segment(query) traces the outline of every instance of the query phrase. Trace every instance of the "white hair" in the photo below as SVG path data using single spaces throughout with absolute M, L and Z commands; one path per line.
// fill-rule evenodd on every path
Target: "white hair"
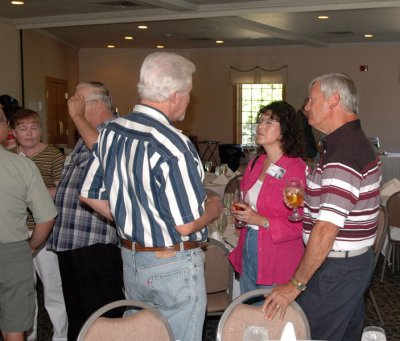
M 155 102 L 163 102 L 167 101 L 170 95 L 175 92 L 185 93 L 189 93 L 192 87 L 192 75 L 196 70 L 195 65 L 185 58 L 175 53 L 163 52 L 157 52 L 149 55 L 145 58 L 140 71 L 140 80 L 138 84 L 138 92 L 140 98 Z
M 76 89 L 85 88 L 83 87 L 88 87 L 93 89 L 94 94 L 96 97 L 90 99 L 100 99 L 106 106 L 109 110 L 111 110 L 112 104 L 112 99 L 110 95 L 109 89 L 103 83 L 94 81 L 90 81 L 92 82 L 82 82 L 77 85 Z

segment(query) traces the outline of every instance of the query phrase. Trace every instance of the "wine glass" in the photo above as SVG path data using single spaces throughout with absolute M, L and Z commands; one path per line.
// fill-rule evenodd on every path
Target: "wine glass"
M 224 164 L 221 164 L 221 170 L 222 174 L 226 175 L 228 169 L 228 165 L 226 163 L 222 163 Z
M 217 176 L 221 174 L 221 166 L 216 166 L 215 169 L 215 175 L 217 175 Z
M 302 216 L 298 213 L 298 208 L 302 205 L 304 197 L 304 190 L 302 181 L 298 178 L 291 178 L 285 181 L 285 197 L 287 202 L 293 209 L 292 215 L 288 218 L 290 221 L 297 222 L 302 220 Z
M 226 217 L 224 213 L 221 213 L 215 221 L 214 223 L 216 228 L 219 233 L 222 240 L 224 240 L 224 238 L 223 233 L 225 232 L 227 221 L 226 222 Z
M 213 164 L 212 161 L 207 161 L 206 163 L 205 161 L 204 167 L 206 171 L 206 172 L 210 173 L 212 169 Z
M 234 194 L 232 193 L 225 193 L 223 197 L 224 208 L 225 207 L 227 209 L 225 214 L 228 216 L 232 215 L 231 214 L 230 210 L 234 199 Z
M 386 337 L 384 329 L 380 327 L 374 326 L 369 326 L 364 328 L 361 341 L 386 341 Z
M 246 204 L 246 198 L 247 192 L 245 191 L 236 191 L 234 195 L 233 203 L 232 205 L 235 210 L 243 211 L 246 209 L 236 204 Z M 243 221 L 236 219 L 235 222 L 235 227 L 238 228 L 242 228 L 247 226 L 247 223 Z

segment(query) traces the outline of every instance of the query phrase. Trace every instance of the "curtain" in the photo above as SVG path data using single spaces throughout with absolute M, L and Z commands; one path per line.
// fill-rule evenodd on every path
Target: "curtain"
M 231 84 L 256 84 L 273 83 L 277 83 L 286 84 L 288 76 L 288 65 L 284 65 L 280 67 L 275 69 L 266 69 L 259 66 L 256 66 L 250 69 L 244 69 L 242 70 L 232 66 L 230 66 L 230 74 Z

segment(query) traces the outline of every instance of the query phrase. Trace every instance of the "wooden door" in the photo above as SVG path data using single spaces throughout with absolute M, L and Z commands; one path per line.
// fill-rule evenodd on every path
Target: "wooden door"
M 46 77 L 46 107 L 47 129 L 47 142 L 56 145 L 68 145 L 69 125 L 69 119 L 67 102 L 68 96 L 67 85 L 67 81 L 63 80 Z

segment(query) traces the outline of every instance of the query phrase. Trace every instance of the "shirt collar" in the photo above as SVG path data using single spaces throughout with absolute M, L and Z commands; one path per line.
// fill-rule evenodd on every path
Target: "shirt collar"
M 338 128 L 334 131 L 325 137 L 323 141 L 324 147 L 324 149 L 333 144 L 334 144 L 340 140 L 345 139 L 347 139 L 349 135 L 351 136 L 354 131 L 357 130 L 361 129 L 361 124 L 359 119 L 355 119 L 357 120 L 350 121 Z
M 161 121 L 167 124 L 172 125 L 172 123 L 168 117 L 163 113 L 157 109 L 153 107 L 146 105 L 142 104 L 138 104 L 134 106 L 133 112 L 139 112 L 144 114 L 150 116 L 159 121 Z
M 118 113 L 115 113 L 115 112 L 111 115 L 113 116 L 109 119 L 104 121 L 95 128 L 97 129 L 95 130 L 100 131 L 106 126 L 113 120 L 119 117 Z

